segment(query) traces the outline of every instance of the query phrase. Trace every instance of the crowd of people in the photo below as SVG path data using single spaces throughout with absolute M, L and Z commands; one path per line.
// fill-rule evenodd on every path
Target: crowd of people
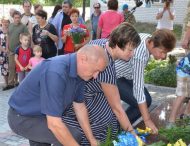
M 30 13 L 32 5 L 30 1 L 24 0 L 23 5 L 24 12 L 22 15 L 18 10 L 11 9 L 11 19 L 2 18 L 2 28 L 0 32 L 1 72 L 5 80 L 5 86 L 2 90 L 7 90 L 18 86 L 12 94 L 8 103 L 10 107 L 8 113 L 8 122 L 10 127 L 15 133 L 28 139 L 31 146 L 62 146 L 60 145 L 69 146 L 97 146 L 106 139 L 108 127 L 111 127 L 112 131 L 111 136 L 115 137 L 117 132 L 120 128 L 135 135 L 132 124 L 141 116 L 146 126 L 150 128 L 153 134 L 157 134 L 158 130 L 149 113 L 148 108 L 151 105 L 152 99 L 148 91 L 145 87 L 144 78 L 144 70 L 147 65 L 151 55 L 157 60 L 162 60 L 166 59 L 168 53 L 174 49 L 176 42 L 176 38 L 171 28 L 159 28 L 152 34 L 138 33 L 133 26 L 136 22 L 134 15 L 129 12 L 127 4 L 123 4 L 123 13 L 118 12 L 118 0 L 109 0 L 107 4 L 108 10 L 104 12 L 100 11 L 101 6 L 100 3 L 93 3 L 94 12 L 91 16 L 92 34 L 90 33 L 81 16 L 78 9 L 72 8 L 72 4 L 68 1 L 63 2 L 62 6 L 56 5 L 51 17 L 47 21 L 47 12 L 43 10 L 43 6 L 38 4 L 34 6 L 35 14 Z M 168 5 L 169 0 L 166 0 L 164 8 L 157 14 L 157 19 L 161 19 L 165 17 L 165 12 L 173 21 L 174 17 Z M 77 29 L 83 32 L 82 39 L 76 44 L 72 33 Z M 187 46 L 190 36 L 189 30 L 184 40 L 183 46 Z M 129 105 L 126 111 L 122 108 L 121 100 Z M 172 116 L 170 123 L 175 121 L 175 116 Z

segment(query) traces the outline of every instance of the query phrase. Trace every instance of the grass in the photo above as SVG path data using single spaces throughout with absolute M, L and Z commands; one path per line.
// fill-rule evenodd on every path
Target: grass
M 135 25 L 135 27 L 139 33 L 147 33 L 152 34 L 156 29 L 156 24 L 151 23 L 147 23 L 137 22 Z M 176 36 L 177 40 L 181 40 L 182 30 L 182 26 L 180 25 L 174 25 L 174 32 Z

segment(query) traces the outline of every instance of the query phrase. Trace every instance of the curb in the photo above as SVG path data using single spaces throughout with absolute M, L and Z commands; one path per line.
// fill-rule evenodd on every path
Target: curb
M 171 87 L 159 86 L 151 84 L 145 84 L 145 86 L 147 89 L 154 90 L 158 90 L 162 92 L 174 92 L 175 94 L 176 88 Z

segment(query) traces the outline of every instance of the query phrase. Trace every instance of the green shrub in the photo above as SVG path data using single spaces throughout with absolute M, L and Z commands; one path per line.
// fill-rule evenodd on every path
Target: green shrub
M 153 60 L 150 60 L 145 70 L 145 83 L 154 84 L 159 86 L 176 87 L 176 66 L 175 61 L 176 61 L 175 57 L 170 56 L 168 61 L 158 61 L 151 59 Z

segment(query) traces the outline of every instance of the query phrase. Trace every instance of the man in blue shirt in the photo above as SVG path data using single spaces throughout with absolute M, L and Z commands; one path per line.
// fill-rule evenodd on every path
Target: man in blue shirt
M 58 46 L 58 55 L 63 55 L 64 51 L 64 45 L 62 39 L 62 32 L 64 25 L 70 24 L 71 22 L 71 20 L 69 14 L 70 9 L 71 11 L 72 5 L 69 1 L 64 1 L 62 5 L 63 9 L 62 7 L 62 11 L 58 12 L 52 21 L 52 23 L 55 27 L 57 31 L 58 35 L 59 38 L 57 48 Z M 85 23 L 82 17 L 80 15 L 78 20 L 79 24 L 85 24 Z
M 99 72 L 103 71 L 108 64 L 108 58 L 103 48 L 97 46 L 87 45 L 82 48 L 76 53 L 51 58 L 44 61 L 31 71 L 25 79 L 19 86 L 10 98 L 9 102 L 10 108 L 8 114 L 8 121 L 11 128 L 14 132 L 28 139 L 31 146 L 40 146 L 44 145 L 51 146 L 51 144 L 58 146 L 64 145 L 65 146 L 79 146 L 81 135 L 78 129 L 70 127 L 65 124 L 64 123 L 61 118 L 67 109 L 73 104 L 77 119 L 80 125 L 87 137 L 92 146 L 98 146 L 97 142 L 92 133 L 90 126 L 87 112 L 85 104 L 83 102 L 84 98 L 83 93 L 83 89 L 85 82 L 92 78 L 96 78 Z

